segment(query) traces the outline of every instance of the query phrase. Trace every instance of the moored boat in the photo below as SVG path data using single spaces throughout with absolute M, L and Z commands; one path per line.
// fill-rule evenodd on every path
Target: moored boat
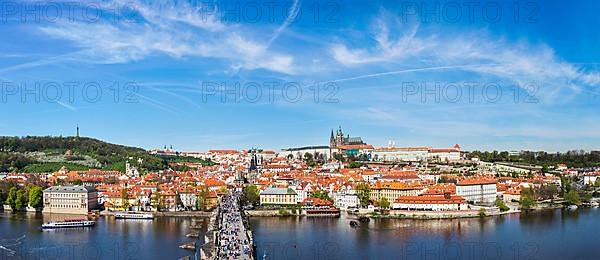
M 576 205 L 570 205 L 566 208 L 568 209 L 571 210 L 575 210 L 579 207 Z
M 64 221 L 56 221 L 58 222 L 53 221 L 42 224 L 41 228 L 44 229 L 51 229 L 68 228 L 89 227 L 91 227 L 95 225 L 95 221 L 93 221 L 85 219 L 64 219 Z
M 115 218 L 118 219 L 152 219 L 154 218 L 153 214 L 149 213 L 133 212 L 118 212 L 120 213 L 115 213 Z
M 340 217 L 340 210 L 336 208 L 317 208 L 315 209 L 307 209 L 305 210 L 306 214 L 306 216 L 311 217 Z

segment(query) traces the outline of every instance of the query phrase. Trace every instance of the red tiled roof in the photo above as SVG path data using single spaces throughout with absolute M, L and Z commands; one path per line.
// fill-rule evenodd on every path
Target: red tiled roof
M 497 183 L 497 181 L 493 179 L 465 179 L 458 182 L 460 183 L 456 184 L 460 186 L 474 185 L 478 185 L 493 184 Z
M 236 154 L 240 152 L 236 150 L 226 149 L 222 149 L 220 150 L 210 150 L 207 152 L 212 153 L 229 154 Z

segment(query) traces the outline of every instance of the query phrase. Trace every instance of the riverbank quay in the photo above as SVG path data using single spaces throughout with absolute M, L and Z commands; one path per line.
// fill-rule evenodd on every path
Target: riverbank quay
M 322 212 L 312 213 L 310 211 L 304 210 L 277 209 L 255 210 L 244 210 L 245 214 L 249 217 L 284 217 L 295 216 L 318 217 L 340 217 L 340 210 L 330 212 L 326 211 Z
M 408 219 L 420 219 L 425 220 L 432 219 L 430 220 L 443 219 L 472 218 L 477 218 L 495 216 L 518 213 L 522 212 L 519 210 L 511 210 L 503 212 L 497 211 L 485 211 L 485 214 L 477 210 L 459 211 L 441 211 L 437 212 L 431 211 L 419 211 L 397 210 L 391 210 L 383 214 L 379 213 L 369 214 L 361 214 L 357 216 L 360 216 L 374 218 L 385 218 Z
M 201 211 L 184 211 L 162 212 L 157 212 L 151 211 L 153 212 L 139 212 L 142 213 L 150 213 L 154 215 L 156 217 L 201 217 L 208 218 L 212 216 L 212 211 L 207 212 Z M 119 213 L 120 212 L 112 211 L 102 211 L 98 213 L 102 216 L 113 216 L 117 213 Z
M 512 210 L 502 212 L 498 210 L 489 209 L 485 211 L 485 215 L 482 215 L 479 210 L 457 211 L 420 211 L 398 210 L 391 210 L 387 211 L 383 214 L 378 212 L 374 212 L 357 214 L 349 212 L 346 212 L 342 214 L 355 215 L 358 217 L 381 218 L 417 219 L 444 219 L 467 218 L 484 217 L 518 213 L 522 211 L 518 209 L 510 209 Z M 293 214 L 279 210 L 246 210 L 246 215 L 250 217 L 286 217 L 295 216 L 308 217 L 304 211 L 300 211 L 300 214 Z

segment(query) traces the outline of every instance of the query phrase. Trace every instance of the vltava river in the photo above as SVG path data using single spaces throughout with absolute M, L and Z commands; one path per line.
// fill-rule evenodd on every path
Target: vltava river
M 250 223 L 257 244 L 258 260 L 265 254 L 267 259 L 572 259 L 600 259 L 600 209 L 580 209 L 575 211 L 554 210 L 517 214 L 479 219 L 431 220 L 374 220 L 358 228 L 351 228 L 348 223 L 351 217 L 343 215 L 339 219 L 317 218 L 251 218 Z M 102 217 L 94 228 L 68 230 L 40 231 L 39 226 L 44 222 L 42 215 L 0 213 L 0 259 L 176 259 L 193 253 L 177 247 L 194 239 L 184 237 L 190 230 L 190 224 L 199 222 L 206 223 L 207 219 L 195 219 L 179 217 L 160 217 L 152 221 L 125 221 Z
M 600 259 L 600 209 L 580 209 L 576 211 L 560 210 L 550 210 L 531 213 L 525 213 L 478 219 L 430 220 L 398 220 L 386 219 L 374 220 L 358 228 L 351 228 L 348 223 L 350 216 L 343 216 L 339 219 L 309 218 L 252 218 L 250 224 L 255 236 L 259 258 L 266 254 L 267 259 L 516 259 Z
M 39 230 L 40 225 L 49 219 L 49 215 L 0 212 L 0 259 L 112 259 L 176 259 L 195 253 L 177 247 L 182 244 L 195 240 L 184 236 L 190 232 L 190 225 L 197 226 L 197 222 L 201 222 L 205 233 L 207 218 L 158 217 L 153 220 L 118 220 L 111 217 L 100 217 L 95 227 L 44 231 Z M 53 214 L 52 219 L 63 219 L 70 216 Z

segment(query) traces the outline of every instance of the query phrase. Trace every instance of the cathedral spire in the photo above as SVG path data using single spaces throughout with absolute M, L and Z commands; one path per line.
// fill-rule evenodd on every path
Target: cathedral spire
M 335 141 L 334 132 L 332 128 L 330 138 L 330 147 L 334 147 L 335 145 Z

